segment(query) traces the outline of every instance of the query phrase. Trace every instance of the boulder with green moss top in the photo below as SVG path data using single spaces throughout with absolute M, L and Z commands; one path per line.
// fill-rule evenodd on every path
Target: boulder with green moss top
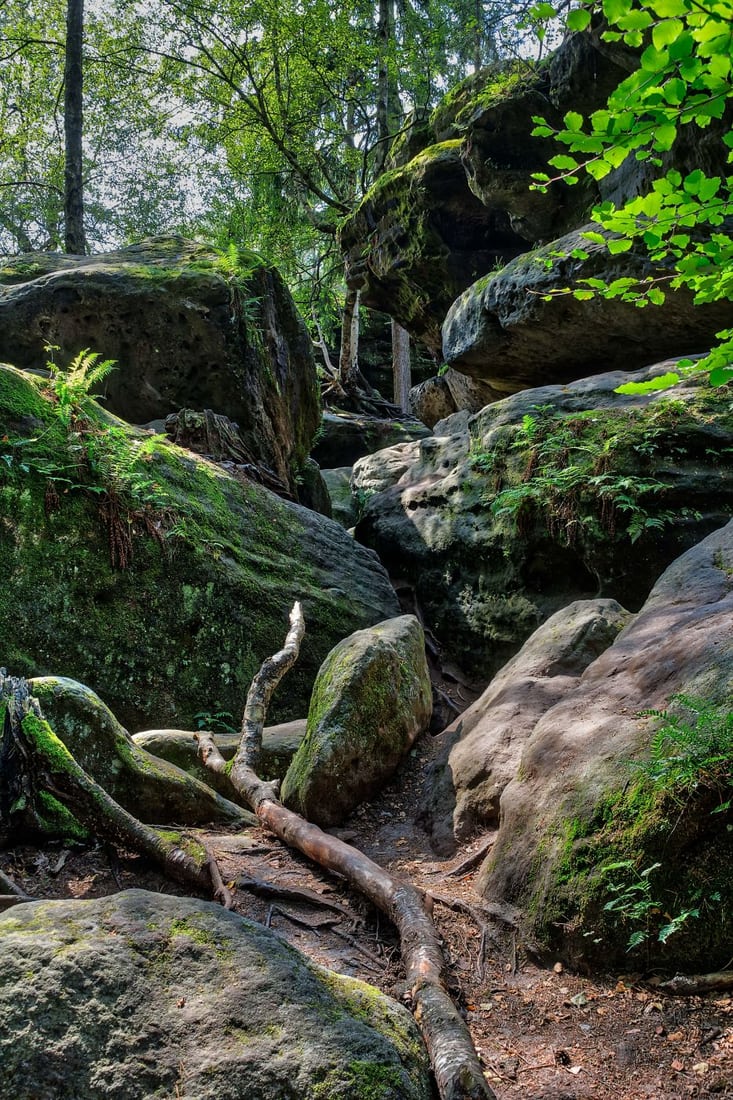
M 420 130 L 423 146 L 408 160 L 398 155 L 398 166 L 383 174 L 342 228 L 341 242 L 347 260 L 347 277 L 352 285 L 361 287 L 364 304 L 389 313 L 439 357 L 442 349 L 438 331 L 452 301 L 477 278 L 497 269 L 541 240 L 549 240 L 584 220 L 598 192 L 594 182 L 570 188 L 553 184 L 545 194 L 530 189 L 533 171 L 546 171 L 548 159 L 557 152 L 552 140 L 531 137 L 534 116 L 543 115 L 559 127 L 567 110 L 590 112 L 604 103 L 607 95 L 625 73 L 596 50 L 588 35 L 573 35 L 540 67 L 523 60 L 484 69 L 451 91 Z
M 728 301 L 697 305 L 688 291 L 667 289 L 664 304 L 642 310 L 618 298 L 581 300 L 570 294 L 552 295 L 556 289 L 577 285 L 579 280 L 597 278 L 608 284 L 617 278 L 667 279 L 670 268 L 651 263 L 644 252 L 628 252 L 612 257 L 603 243 L 586 241 L 581 234 L 592 226 L 587 226 L 515 259 L 501 271 L 478 280 L 454 301 L 443 324 L 443 356 L 453 369 L 499 391 L 514 392 L 527 387 L 566 382 L 602 370 L 635 370 L 655 358 L 698 353 L 715 343 L 715 335 L 731 320 Z
M 658 581 L 640 612 L 610 647 L 587 668 L 580 682 L 540 718 L 526 743 L 517 774 L 502 794 L 500 827 L 496 843 L 478 878 L 484 895 L 522 910 L 522 936 L 536 947 L 578 965 L 634 966 L 628 943 L 640 945 L 642 965 L 710 971 L 728 964 L 733 930 L 733 720 L 731 713 L 733 686 L 733 523 L 727 524 L 675 561 Z M 640 712 L 670 710 L 671 722 Z M 687 703 L 673 699 L 683 692 Z
M 348 633 L 399 612 L 387 575 L 373 553 L 357 545 L 338 524 L 276 496 L 259 485 L 238 480 L 223 469 L 158 437 L 135 431 L 88 401 L 82 438 L 72 435 L 59 415 L 57 401 L 42 380 L 8 367 L 0 367 L 0 663 L 17 675 L 64 674 L 87 684 L 100 694 L 127 728 L 195 726 L 195 715 L 203 711 L 240 713 L 251 680 L 263 659 L 281 648 L 294 600 L 303 602 L 307 631 L 299 661 L 273 700 L 272 722 L 294 719 L 306 713 L 316 672 L 331 647 Z
M 450 657 L 475 678 L 488 680 L 519 648 L 540 623 L 573 600 L 607 596 L 636 611 L 663 570 L 671 561 L 733 514 L 733 418 L 727 392 L 692 383 L 639 397 L 614 392 L 621 382 L 664 374 L 671 364 L 660 364 L 644 373 L 600 375 L 568 385 L 527 390 L 495 403 L 473 417 L 461 412 L 441 423 L 438 435 L 362 459 L 354 466 L 353 487 L 364 496 L 363 514 L 356 528 L 357 537 L 377 550 L 388 569 L 412 586 L 426 624 Z
M 108 408 L 130 422 L 145 423 L 187 407 L 226 415 L 237 422 L 245 448 L 253 460 L 292 494 L 296 476 L 307 455 L 319 418 L 319 397 L 310 337 L 278 272 L 249 251 L 223 256 L 210 247 L 178 237 L 159 237 L 115 252 L 85 257 L 40 253 L 4 260 L 0 269 L 0 356 L 22 368 L 42 368 L 47 361 L 46 345 L 57 345 L 56 357 L 62 365 L 86 347 L 118 361 L 117 369 L 108 375 L 103 386 Z
M 388 313 L 431 350 L 437 359 L 440 354 L 440 325 L 453 299 L 481 274 L 521 252 L 525 244 L 469 191 L 461 158 L 461 141 L 457 138 L 429 146 L 403 167 L 383 173 L 341 229 L 341 245 L 346 255 L 348 282 L 361 288 L 363 304 Z
M 556 613 L 533 633 L 517 655 L 500 670 L 480 697 L 441 734 L 441 750 L 431 768 L 419 817 L 430 835 L 433 847 L 440 852 L 454 852 L 456 844 L 487 828 L 498 826 L 500 797 L 507 784 L 515 778 L 523 747 L 540 716 L 575 687 L 586 668 L 610 645 L 631 617 L 615 600 L 599 599 L 572 603 Z
M 221 775 L 205 767 L 199 757 L 198 744 L 192 732 L 182 730 L 166 729 L 142 731 L 133 735 L 132 740 L 137 747 L 174 765 L 200 780 L 209 784 L 227 797 L 236 799 L 236 793 L 227 775 Z M 262 749 L 258 771 L 262 779 L 271 780 L 283 778 L 306 732 L 306 719 L 301 719 L 268 727 L 263 730 Z M 213 734 L 214 740 L 221 754 L 227 761 L 232 759 L 239 745 L 240 736 L 237 732 Z
M 355 633 L 334 648 L 320 670 L 312 696 L 305 739 L 298 750 L 283 781 L 281 793 L 283 803 L 313 822 L 326 826 L 339 824 L 357 804 L 375 794 L 392 774 L 417 737 L 429 724 L 432 706 L 432 692 L 426 660 L 423 631 L 415 616 L 402 616 Z
M 209 902 L 131 890 L 107 898 L 22 904 L 0 917 L 0 1050 L 4 1094 L 14 1100 L 71 1096 L 76 1100 L 151 1100 L 183 1095 L 209 1100 L 271 1097 L 286 1100 L 426 1100 L 432 1096 L 427 1056 L 414 1022 L 406 1009 L 369 985 L 317 966 L 263 927 Z
M 79 765 L 116 801 L 143 822 L 162 824 L 168 822 L 195 824 L 213 821 L 247 823 L 257 820 L 240 806 L 216 793 L 211 787 L 165 760 L 152 755 L 136 744 L 111 711 L 93 691 L 76 681 L 62 677 L 41 677 L 29 681 L 29 688 L 40 703 L 43 715 Z

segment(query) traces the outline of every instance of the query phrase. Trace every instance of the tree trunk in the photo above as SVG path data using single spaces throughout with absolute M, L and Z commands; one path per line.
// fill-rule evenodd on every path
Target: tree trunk
M 389 139 L 396 127 L 395 123 L 399 116 L 399 103 L 396 74 L 392 54 L 395 32 L 394 0 L 379 0 L 378 10 L 377 37 L 379 56 L 377 80 L 377 142 L 375 151 L 374 170 L 377 176 L 383 172 L 390 144 Z
M 394 318 L 391 323 L 394 393 L 394 402 L 405 414 L 410 412 L 409 395 L 411 384 L 410 353 L 410 335 Z
M 344 391 L 352 394 L 361 388 L 361 376 L 358 364 L 359 336 L 359 313 L 360 291 L 352 288 L 347 288 L 342 323 L 342 332 L 339 365 L 339 375 L 340 383 Z
M 87 251 L 83 220 L 82 140 L 83 132 L 83 70 L 82 57 L 84 14 L 84 0 L 67 0 L 67 20 L 64 85 L 65 172 L 64 177 L 65 250 L 68 254 L 83 254 Z

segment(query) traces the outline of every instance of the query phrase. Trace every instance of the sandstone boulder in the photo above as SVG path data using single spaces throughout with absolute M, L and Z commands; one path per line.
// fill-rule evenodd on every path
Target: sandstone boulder
M 523 748 L 539 718 L 576 686 L 583 672 L 613 641 L 632 616 L 613 600 L 578 601 L 555 613 L 531 635 L 518 654 L 499 671 L 483 694 L 447 728 L 441 738 L 444 747 L 432 770 L 420 819 L 429 829 L 433 846 L 440 851 L 452 851 L 456 844 L 480 830 L 499 824 L 499 800 L 506 785 L 515 778 Z
M 607 596 L 636 611 L 661 572 L 678 555 L 728 519 L 733 509 L 733 468 L 730 449 L 733 424 L 727 392 L 691 384 L 640 397 L 615 393 L 620 383 L 666 372 L 670 364 L 661 364 L 649 373 L 600 375 L 565 386 L 547 386 L 513 395 L 473 416 L 457 414 L 438 425 L 438 435 L 361 459 L 354 467 L 354 489 L 366 497 L 356 537 L 377 549 L 388 570 L 412 585 L 425 622 L 449 656 L 475 678 L 488 680 L 517 650 L 542 621 L 574 600 Z
M 564 383 L 601 371 L 639 369 L 655 359 L 692 354 L 710 347 L 731 316 L 728 302 L 695 305 L 689 292 L 666 290 L 666 301 L 660 306 L 642 309 L 618 299 L 577 300 L 572 294 L 549 297 L 554 290 L 575 286 L 580 279 L 599 278 L 608 283 L 620 277 L 646 278 L 665 275 L 667 270 L 651 263 L 642 252 L 610 256 L 605 245 L 584 240 L 580 229 L 517 258 L 498 273 L 484 277 L 458 297 L 449 310 L 443 326 L 443 357 L 455 370 L 505 392 L 554 383 Z M 578 250 L 587 254 L 587 259 L 573 257 Z
M 198 754 L 198 744 L 192 732 L 183 730 L 166 729 L 141 731 L 131 736 L 135 746 L 156 757 L 160 758 L 213 787 L 229 798 L 236 797 L 228 776 L 216 773 L 204 766 Z M 306 732 L 306 719 L 300 719 L 264 728 L 259 768 L 260 777 L 266 780 L 282 779 Z M 236 732 L 213 734 L 215 743 L 225 760 L 232 759 L 239 745 L 240 734 Z
M 321 826 L 338 825 L 356 805 L 376 792 L 402 760 L 418 735 L 428 727 L 432 705 L 432 692 L 425 654 L 423 631 L 415 616 L 402 616 L 355 633 L 334 648 L 320 670 L 312 696 L 305 739 L 298 749 L 282 784 L 281 797 L 285 805 Z
M 523 933 L 537 949 L 555 952 L 575 963 L 628 964 L 627 942 L 636 932 L 644 943 L 644 963 L 713 971 L 729 961 L 732 905 L 733 817 L 730 805 L 730 704 L 733 676 L 730 641 L 733 636 L 733 523 L 729 523 L 673 562 L 654 587 L 641 611 L 610 647 L 587 668 L 578 685 L 540 718 L 525 746 L 517 774 L 501 796 L 501 824 L 496 844 L 479 877 L 480 889 L 494 901 L 513 904 L 523 911 Z M 641 713 L 650 709 L 680 714 L 675 740 L 659 745 L 660 719 Z M 664 943 L 658 939 L 662 927 L 688 910 L 695 910 Z M 647 898 L 651 905 L 635 918 L 632 905 L 617 904 L 621 890 L 632 901 Z M 686 764 L 687 782 L 672 782 L 673 759 Z M 682 692 L 688 704 L 674 700 Z
M 117 369 L 107 376 L 104 391 L 108 408 L 130 423 L 145 423 L 187 407 L 225 415 L 237 423 L 246 450 L 263 469 L 292 493 L 299 467 L 307 456 L 319 419 L 319 395 L 310 337 L 278 272 L 251 252 L 224 257 L 211 248 L 179 237 L 159 237 L 113 252 L 88 257 L 37 253 L 4 260 L 0 272 L 0 356 L 20 368 L 43 368 L 47 359 L 46 345 L 56 345 L 61 366 L 86 347 L 118 362 Z
M 327 1096 L 355 1100 L 377 1095 L 384 1100 L 428 1100 L 431 1094 L 427 1060 L 416 1027 L 407 1010 L 368 985 L 318 967 L 261 926 L 208 902 L 131 890 L 104 899 L 25 903 L 0 917 L 0 1049 L 4 1093 L 15 1100 L 107 1100 L 160 1100 L 182 1094 L 201 1100 L 260 1100 L 266 1096 L 286 1100 L 321 1100 Z
M 357 459 L 372 452 L 404 442 L 424 437 L 429 434 L 424 425 L 406 416 L 402 421 L 327 409 L 324 413 L 311 455 L 323 470 L 352 466 Z

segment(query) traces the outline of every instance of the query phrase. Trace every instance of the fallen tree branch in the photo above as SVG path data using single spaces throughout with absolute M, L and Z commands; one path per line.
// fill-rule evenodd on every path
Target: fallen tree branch
M 655 989 L 663 993 L 679 996 L 689 996 L 700 995 L 712 992 L 727 992 L 733 990 L 733 971 L 721 971 L 703 975 L 678 975 L 668 980 L 655 985 Z
M 290 613 L 290 628 L 283 647 L 279 652 L 264 661 L 260 669 L 251 682 L 246 701 L 241 730 L 240 743 L 232 768 L 236 767 L 238 761 L 256 771 L 259 765 L 262 743 L 262 734 L 266 714 L 273 691 L 283 676 L 296 661 L 305 629 L 305 624 L 300 603 L 296 601 Z
M 277 786 L 260 780 L 250 763 L 245 741 L 256 743 L 257 731 L 243 729 L 242 739 L 229 773 L 231 782 L 264 824 L 282 840 L 323 867 L 342 876 L 388 916 L 398 931 L 415 1017 L 427 1047 L 441 1100 L 496 1100 L 495 1095 L 487 1083 L 467 1027 L 446 989 L 446 967 L 438 933 L 426 909 L 422 894 L 410 884 L 400 880 L 376 864 L 362 853 L 285 808 L 277 799 Z M 203 762 L 217 772 L 226 765 L 210 734 L 196 733 Z M 283 663 L 273 664 L 284 651 L 264 663 L 258 675 L 268 686 L 267 701 L 284 672 Z M 294 639 L 300 608 L 297 603 L 291 613 L 289 640 Z M 264 726 L 265 708 L 250 712 L 251 721 Z M 294 662 L 303 631 L 299 625 L 295 651 L 287 667 Z
M 358 922 L 359 918 L 350 910 L 338 902 L 316 892 L 303 888 L 283 886 L 242 873 L 236 880 L 237 888 L 245 890 L 263 898 L 277 898 L 284 901 L 298 902 L 329 909 L 354 922 Z

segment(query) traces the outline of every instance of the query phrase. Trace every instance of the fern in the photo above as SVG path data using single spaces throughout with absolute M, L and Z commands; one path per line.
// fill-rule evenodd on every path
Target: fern
M 657 719 L 661 724 L 651 739 L 648 760 L 638 765 L 642 773 L 657 786 L 679 791 L 690 790 L 704 782 L 716 786 L 733 786 L 733 712 L 723 707 L 715 707 L 698 698 L 679 693 L 670 701 L 679 705 L 679 711 L 642 710 L 641 715 Z
M 61 368 L 51 358 L 47 364 L 51 377 L 51 387 L 56 403 L 56 415 L 68 427 L 74 416 L 84 413 L 92 397 L 91 392 L 94 386 L 103 380 L 116 366 L 116 361 L 111 359 L 101 360 L 101 354 L 86 348 L 79 352 L 67 368 Z M 46 351 L 51 352 L 58 349 L 48 347 Z

